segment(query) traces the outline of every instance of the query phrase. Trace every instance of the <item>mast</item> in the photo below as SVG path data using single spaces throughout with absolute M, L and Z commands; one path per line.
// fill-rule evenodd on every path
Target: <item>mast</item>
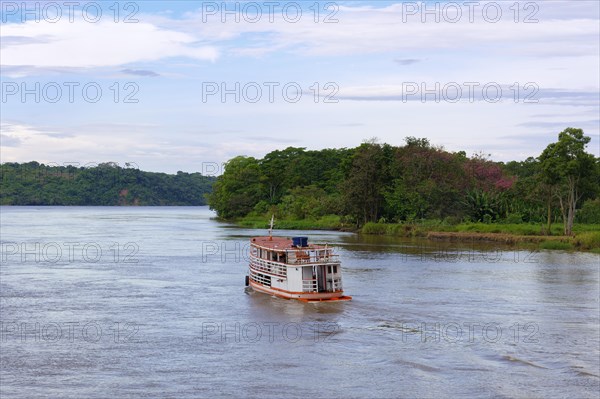
M 272 231 L 274 224 L 274 215 L 273 213 L 270 222 L 269 235 L 269 239 L 271 242 L 272 238 Z

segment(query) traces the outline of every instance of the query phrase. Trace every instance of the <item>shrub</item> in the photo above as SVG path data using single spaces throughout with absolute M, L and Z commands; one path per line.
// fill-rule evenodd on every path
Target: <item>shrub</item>
M 453 226 L 457 225 L 461 223 L 461 218 L 457 216 L 448 216 L 444 219 L 443 223 L 447 225 Z
M 540 247 L 541 249 L 554 250 L 571 250 L 573 249 L 573 245 L 571 243 L 552 240 L 547 240 L 549 241 L 544 241 L 540 243 Z
M 366 234 L 381 235 L 386 234 L 387 230 L 387 229 L 386 225 L 377 223 L 369 222 L 362 227 L 362 233 Z
M 583 207 L 576 213 L 578 223 L 600 224 L 600 198 L 597 198 L 593 200 L 588 200 L 584 202 Z
M 504 222 L 508 224 L 518 224 L 523 222 L 523 217 L 521 214 L 517 213 L 511 213 L 505 218 Z
M 591 249 L 596 249 L 600 248 L 600 232 L 596 231 L 594 232 L 589 232 L 577 234 L 574 240 L 575 245 L 582 249 L 593 250 Z
M 263 200 L 261 200 L 254 206 L 253 210 L 255 213 L 256 214 L 260 215 L 265 214 L 267 213 L 270 207 L 270 205 L 267 201 Z

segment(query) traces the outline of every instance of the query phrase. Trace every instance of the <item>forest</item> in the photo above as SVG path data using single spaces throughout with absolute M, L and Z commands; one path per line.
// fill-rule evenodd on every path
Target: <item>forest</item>
M 0 205 L 90 205 L 97 206 L 142 205 L 149 206 L 206 205 L 206 194 L 211 191 L 215 178 L 204 176 L 199 173 L 189 173 L 179 172 L 175 175 L 142 171 L 130 164 L 126 164 L 122 167 L 115 163 L 110 162 L 88 167 L 46 165 L 36 162 L 26 163 L 3 163 L 0 167 Z
M 394 146 L 372 139 L 355 148 L 312 150 L 292 147 L 268 153 L 261 159 L 240 155 L 228 161 L 223 174 L 217 178 L 208 202 L 221 218 L 240 221 L 265 220 L 273 213 L 283 227 L 289 220 L 306 221 L 307 228 L 330 227 L 344 227 L 356 230 L 378 224 L 412 224 L 433 221 L 439 225 L 455 225 L 459 223 L 512 224 L 536 224 L 536 234 L 551 234 L 558 225 L 562 234 L 572 236 L 575 223 L 600 224 L 600 159 L 588 152 L 589 137 L 580 129 L 567 128 L 536 157 L 531 157 L 523 161 L 495 162 L 480 154 L 469 156 L 463 151 L 450 152 L 433 145 L 425 138 L 406 137 L 404 146 Z
M 433 226 L 436 231 L 451 231 L 447 227 L 467 224 L 467 230 L 477 224 L 479 230 L 499 232 L 497 226 L 512 226 L 513 233 L 573 236 L 580 231 L 594 231 L 594 240 L 600 241 L 600 159 L 588 151 L 590 139 L 581 129 L 567 128 L 537 156 L 521 161 L 495 162 L 480 154 L 468 156 L 464 151 L 451 152 L 431 144 L 427 138 L 406 137 L 404 145 L 394 146 L 371 139 L 354 148 L 311 150 L 295 147 L 270 152 L 261 159 L 239 155 L 226 163 L 224 173 L 217 178 L 195 173 L 178 172 L 174 175 L 142 171 L 130 164 L 122 166 L 110 162 L 88 167 L 47 165 L 36 162 L 0 164 L 0 205 L 92 205 L 101 206 L 134 205 L 146 206 L 209 205 L 221 219 L 232 220 L 249 227 L 264 227 L 271 215 L 275 215 L 279 228 L 329 228 L 385 234 L 392 228 L 410 233 L 412 226 Z

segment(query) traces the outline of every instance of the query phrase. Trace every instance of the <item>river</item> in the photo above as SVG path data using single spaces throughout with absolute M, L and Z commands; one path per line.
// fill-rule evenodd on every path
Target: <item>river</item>
M 340 232 L 274 230 L 277 236 L 307 235 L 311 242 L 328 243 L 342 257 L 344 292 L 354 297 L 351 302 L 308 304 L 275 298 L 245 289 L 248 239 L 267 232 L 245 229 L 214 221 L 214 214 L 205 207 L 4 207 L 0 209 L 2 256 L 0 272 L 0 398 L 248 397 L 265 398 L 359 398 L 438 397 L 597 398 L 600 387 L 599 255 L 577 252 L 517 250 L 509 248 L 354 235 Z

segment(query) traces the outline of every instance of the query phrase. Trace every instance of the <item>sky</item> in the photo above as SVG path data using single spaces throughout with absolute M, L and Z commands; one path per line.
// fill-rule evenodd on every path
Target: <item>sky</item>
M 600 1 L 499 1 L 473 2 L 325 1 L 206 2 L 194 1 L 0 1 L 0 6 L 1 162 L 39 162 L 62 165 L 92 165 L 103 162 L 134 165 L 143 170 L 173 173 L 180 171 L 219 174 L 225 161 L 239 155 L 261 157 L 273 150 L 292 146 L 310 149 L 354 147 L 371 138 L 394 145 L 403 145 L 406 136 L 423 137 L 448 150 L 485 155 L 496 161 L 522 160 L 537 155 L 567 127 L 582 128 L 591 139 L 588 151 L 600 157 Z

